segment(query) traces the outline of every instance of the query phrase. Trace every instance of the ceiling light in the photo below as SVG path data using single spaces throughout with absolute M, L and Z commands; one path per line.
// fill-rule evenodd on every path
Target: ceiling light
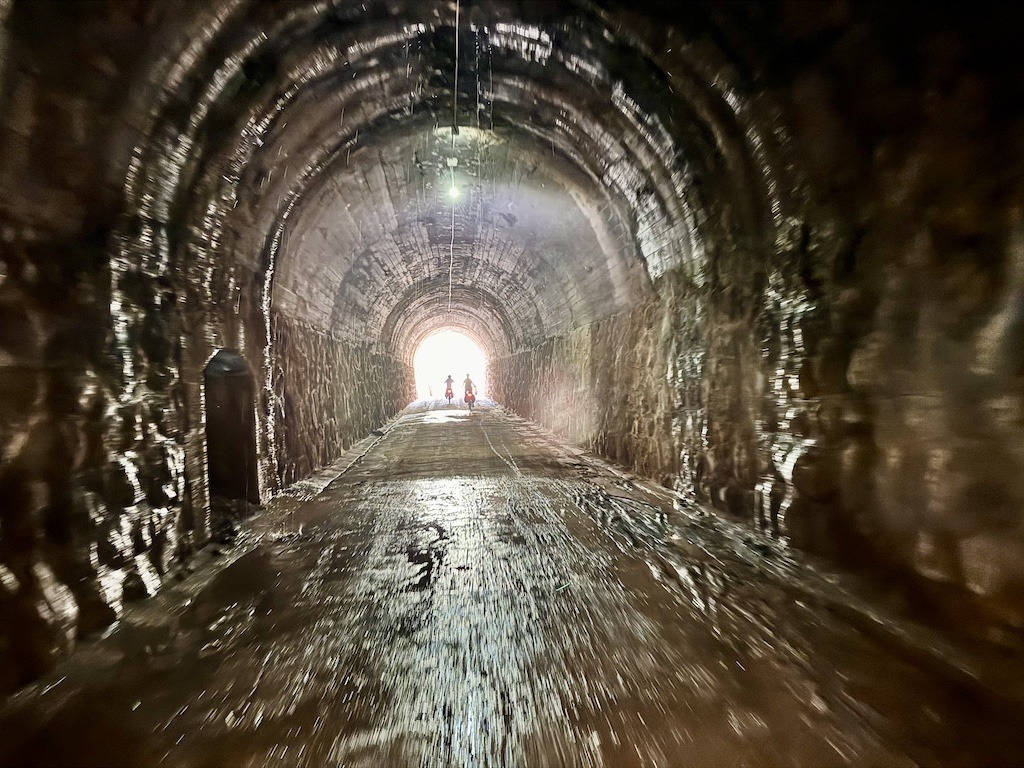
M 454 200 L 458 198 L 460 194 L 458 187 L 453 184 L 449 190 L 449 196 Z

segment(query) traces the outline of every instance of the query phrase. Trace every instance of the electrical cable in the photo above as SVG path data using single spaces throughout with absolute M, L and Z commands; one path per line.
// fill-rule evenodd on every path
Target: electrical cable
M 452 203 L 451 232 L 450 249 L 449 278 L 448 305 L 448 312 L 451 313 L 452 305 L 453 278 L 454 256 L 456 216 L 456 200 L 453 196 Z
M 461 0 L 456 0 L 455 37 L 455 57 L 453 99 L 452 148 L 455 149 L 455 139 L 458 129 L 458 90 L 459 68 L 459 44 L 460 10 Z M 452 208 L 448 297 L 448 313 L 450 314 L 452 310 L 454 255 L 456 216 L 456 205 L 457 199 L 455 181 L 455 167 L 453 164 L 451 169 L 452 181 L 451 189 L 453 193 L 451 201 Z
M 458 132 L 458 94 L 460 42 L 459 36 L 460 26 L 460 8 L 461 0 L 456 0 L 455 39 L 455 54 L 453 104 L 452 139 L 453 150 L 455 146 L 455 137 Z

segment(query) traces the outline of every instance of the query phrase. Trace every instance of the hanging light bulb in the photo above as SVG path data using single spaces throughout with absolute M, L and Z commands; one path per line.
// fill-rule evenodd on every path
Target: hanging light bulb
M 457 200 L 460 194 L 460 191 L 457 186 L 453 183 L 449 190 L 449 195 L 452 200 Z

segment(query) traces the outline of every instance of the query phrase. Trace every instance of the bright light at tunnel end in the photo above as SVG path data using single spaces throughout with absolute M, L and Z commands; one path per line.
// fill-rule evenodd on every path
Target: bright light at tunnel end
M 485 396 L 487 386 L 486 377 L 487 356 L 479 345 L 462 332 L 451 330 L 443 330 L 432 334 L 422 341 L 413 356 L 413 364 L 418 398 L 442 398 L 444 394 L 444 382 L 449 374 L 455 380 L 454 391 L 456 399 L 461 401 L 463 381 L 468 374 L 475 384 L 478 395 Z

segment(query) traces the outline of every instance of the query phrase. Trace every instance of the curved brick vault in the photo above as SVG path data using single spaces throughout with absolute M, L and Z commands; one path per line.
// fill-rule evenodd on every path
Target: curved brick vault
M 569 438 L 720 510 L 824 555 L 863 557 L 968 594 L 986 622 L 1024 627 L 1021 421 L 1021 72 L 1005 56 L 1020 15 L 1011 5 L 984 15 L 953 9 L 905 20 L 884 3 L 655 2 L 380 0 L 120 0 L 1 2 L 0 85 L 7 110 L 0 141 L 0 612 L 34 627 L 20 639 L 0 635 L 0 688 L 29 678 L 64 653 L 72 637 L 109 625 L 122 596 L 145 596 L 240 511 L 208 494 L 202 370 L 217 350 L 237 349 L 254 373 L 261 491 L 265 496 L 329 462 L 405 405 L 412 393 L 411 354 L 430 332 L 455 327 L 480 342 L 493 361 L 488 377 L 499 401 Z

